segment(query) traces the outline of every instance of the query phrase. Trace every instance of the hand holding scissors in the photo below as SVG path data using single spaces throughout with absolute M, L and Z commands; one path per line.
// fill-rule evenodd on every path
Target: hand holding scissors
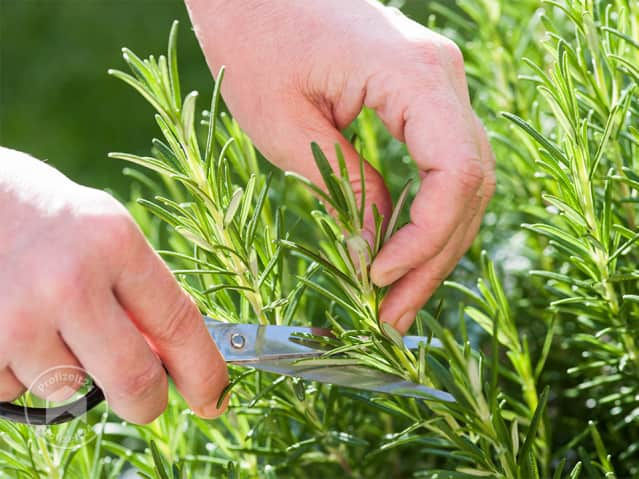
M 210 333 L 227 364 L 232 364 L 277 374 L 367 391 L 391 394 L 422 399 L 426 397 L 442 401 L 454 401 L 453 396 L 446 392 L 410 382 L 396 376 L 359 365 L 333 366 L 314 363 L 305 363 L 304 359 L 321 357 L 326 351 L 311 341 L 303 340 L 311 336 L 331 336 L 328 329 L 302 327 L 227 323 L 205 318 Z M 0 403 L 0 418 L 33 425 L 52 425 L 70 421 L 92 409 L 104 400 L 104 393 L 94 384 L 92 389 L 83 397 L 65 405 L 49 408 L 31 408 L 8 403 Z M 406 336 L 402 339 L 407 349 L 417 349 L 420 343 L 429 344 L 432 348 L 441 346 L 437 341 L 429 338 L 416 336 Z

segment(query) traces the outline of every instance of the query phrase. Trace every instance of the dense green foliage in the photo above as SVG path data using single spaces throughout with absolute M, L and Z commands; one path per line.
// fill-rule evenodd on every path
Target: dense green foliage
M 77 449 L 57 450 L 28 428 L 0 422 L 0 477 L 116 477 L 124 467 L 134 467 L 150 477 L 325 477 L 330 474 L 354 477 L 511 478 L 639 478 L 637 390 L 639 386 L 637 209 L 639 132 L 639 4 L 629 1 L 566 0 L 559 2 L 459 1 L 456 11 L 434 3 L 429 25 L 455 38 L 464 50 L 475 107 L 488 127 L 498 161 L 498 188 L 480 236 L 452 278 L 416 320 L 416 332 L 440 339 L 442 348 L 423 346 L 415 353 L 405 350 L 391 330 L 379 327 L 376 310 L 385 292 L 369 284 L 367 266 L 389 233 L 380 230 L 372 250 L 361 236 L 361 208 L 341 170 L 331 171 L 317 147 L 312 150 L 325 179 L 328 193 L 314 192 L 337 213 L 332 217 L 317 203 L 303 179 L 280 173 L 262 162 L 236 123 L 219 109 L 220 71 L 209 109 L 200 123 L 194 93 L 183 95 L 177 73 L 176 28 L 172 29 L 168 56 L 142 60 L 127 50 L 123 52 L 133 75 L 113 72 L 152 103 L 162 138 L 153 141 L 152 156 L 111 155 L 146 167 L 149 174 L 128 170 L 139 182 L 132 196 L 149 198 L 131 203 L 130 210 L 205 313 L 225 321 L 332 326 L 338 339 L 328 345 L 327 364 L 356 362 L 451 392 L 457 403 L 374 395 L 234 368 L 230 413 L 215 421 L 198 420 L 175 395 L 167 412 L 149 427 L 130 426 L 105 413 L 95 428 L 99 439 Z M 383 172 L 398 201 L 391 227 L 402 222 L 415 183 L 404 186 L 415 174 L 402 147 L 389 139 L 374 114 L 365 110 L 350 130 L 363 156 Z M 59 426 L 60 434 L 74 435 L 73 426 Z

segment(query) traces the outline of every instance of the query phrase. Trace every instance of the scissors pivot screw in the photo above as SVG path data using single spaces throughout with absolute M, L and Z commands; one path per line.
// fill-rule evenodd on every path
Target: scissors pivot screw
M 230 338 L 230 342 L 231 346 L 235 349 L 243 349 L 246 343 L 246 340 L 244 336 L 238 333 L 233 333 Z

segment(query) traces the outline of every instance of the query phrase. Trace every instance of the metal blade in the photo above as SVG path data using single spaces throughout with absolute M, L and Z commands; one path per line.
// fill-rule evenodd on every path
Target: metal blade
M 305 364 L 298 359 L 321 356 L 326 351 L 313 347 L 313 341 L 300 341 L 295 339 L 295 335 L 331 336 L 330 330 L 317 328 L 227 323 L 205 318 L 210 333 L 226 362 L 254 368 L 263 371 L 346 387 L 363 390 L 423 399 L 428 398 L 441 401 L 454 402 L 454 397 L 449 393 L 404 380 L 402 378 L 363 366 L 353 365 L 330 366 Z M 403 338 L 406 347 L 413 350 L 418 348 L 420 343 L 429 344 L 429 347 L 441 348 L 441 344 L 437 339 L 417 336 L 407 336 Z
M 403 336 L 403 342 L 406 348 L 413 351 L 418 349 L 421 342 L 427 347 L 441 349 L 442 345 L 441 341 L 435 338 L 430 338 L 422 336 Z
M 304 365 L 304 362 L 296 359 L 280 359 L 278 360 L 260 361 L 243 363 L 242 366 L 252 367 L 259 370 L 289 376 L 345 387 L 421 399 L 430 399 L 448 402 L 455 402 L 454 396 L 446 392 L 404 380 L 399 377 L 369 368 L 355 365 L 339 366 L 332 366 Z
M 287 358 L 297 358 L 318 356 L 324 353 L 325 351 L 314 348 L 305 343 L 288 340 L 295 334 L 312 334 L 318 336 L 330 336 L 330 331 L 326 329 L 298 327 L 226 323 L 216 322 L 211 319 L 208 328 L 210 333 L 217 345 L 219 350 L 227 363 L 241 364 L 264 360 Z
M 253 361 L 286 358 L 297 358 L 318 356 L 327 351 L 313 345 L 313 341 L 296 339 L 294 335 L 332 336 L 329 329 L 319 328 L 231 323 L 225 323 L 205 317 L 205 321 L 212 336 L 226 362 L 233 363 L 242 363 Z M 411 350 L 417 350 L 421 342 L 433 348 L 441 348 L 441 342 L 436 339 L 418 336 L 405 336 L 403 340 L 406 347 Z

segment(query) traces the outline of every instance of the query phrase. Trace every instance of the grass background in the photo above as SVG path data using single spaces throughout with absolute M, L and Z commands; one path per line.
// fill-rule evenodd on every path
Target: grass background
M 211 83 L 211 76 L 193 34 L 184 31 L 191 26 L 182 0 L 0 0 L 0 144 L 29 153 L 41 159 L 45 159 L 76 181 L 99 188 L 109 187 L 123 194 L 128 194 L 127 179 L 121 175 L 122 163 L 106 158 L 107 152 L 116 150 L 146 153 L 149 149 L 149 139 L 158 135 L 151 120 L 152 110 L 135 93 L 107 74 L 109 67 L 123 67 L 120 49 L 125 45 L 145 56 L 163 50 L 171 20 L 178 18 L 182 23 L 184 34 L 180 36 L 181 71 L 189 88 L 207 91 Z

